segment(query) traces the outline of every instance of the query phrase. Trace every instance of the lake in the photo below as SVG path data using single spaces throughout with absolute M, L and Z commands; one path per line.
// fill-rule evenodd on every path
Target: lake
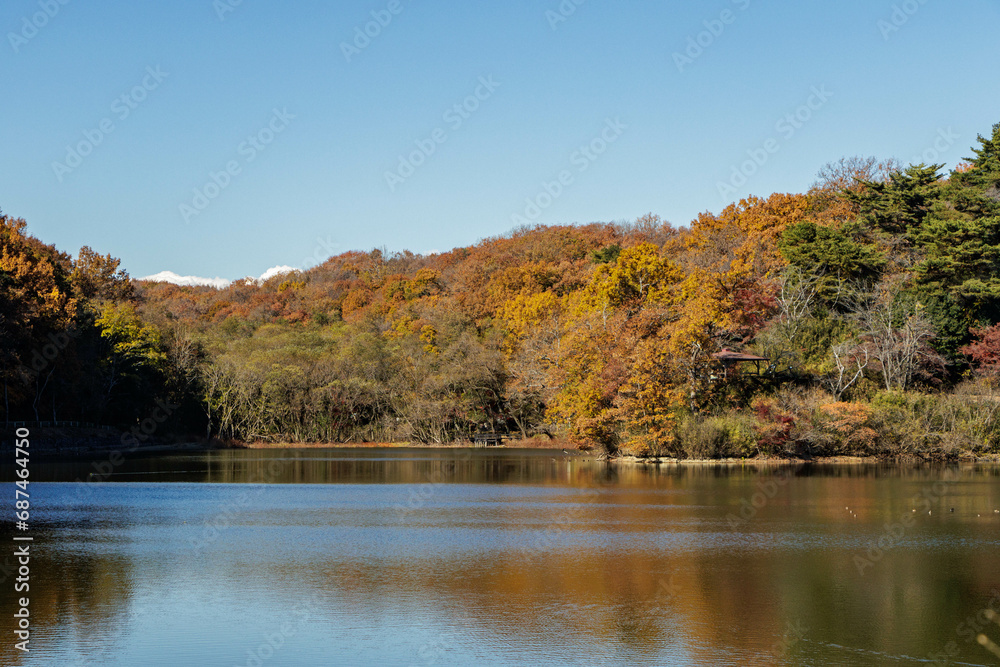
M 31 652 L 16 651 L 8 631 L 0 651 L 3 665 L 176 665 L 260 667 L 278 665 L 991 665 L 1000 661 L 975 641 L 981 631 L 1000 644 L 1000 627 L 986 623 L 983 611 L 1000 603 L 1000 467 L 971 465 L 933 467 L 820 465 L 764 468 L 696 465 L 647 467 L 531 450 L 334 449 L 273 451 L 243 450 L 132 457 L 117 466 L 98 460 L 64 464 L 32 460 Z M 3 557 L 3 614 L 9 624 L 16 610 L 10 557 Z

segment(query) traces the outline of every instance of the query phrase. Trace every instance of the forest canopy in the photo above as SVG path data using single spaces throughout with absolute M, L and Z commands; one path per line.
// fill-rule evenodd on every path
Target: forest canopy
M 317 442 L 392 441 L 442 443 L 466 440 L 479 428 L 529 438 L 558 438 L 610 452 L 700 457 L 811 454 L 965 455 L 996 451 L 1000 430 L 996 384 L 1000 363 L 1000 123 L 955 170 L 851 157 L 827 165 L 807 193 L 748 197 L 716 214 L 704 213 L 686 227 L 675 227 L 652 214 L 628 223 L 525 227 L 451 252 L 424 256 L 380 250 L 343 253 L 308 271 L 285 274 L 260 282 L 245 278 L 223 289 L 134 281 L 114 258 L 84 246 L 75 258 L 29 235 L 25 221 L 0 215 L 0 366 L 5 420 L 78 420 L 130 429 L 164 404 L 172 406 L 168 429 L 175 433 L 227 441 Z M 737 363 L 722 350 L 762 358 L 763 364 Z

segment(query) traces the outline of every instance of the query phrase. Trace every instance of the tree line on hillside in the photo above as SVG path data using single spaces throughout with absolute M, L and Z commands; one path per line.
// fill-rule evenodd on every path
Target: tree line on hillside
M 997 451 L 1000 428 L 996 379 L 1000 363 L 1000 123 L 952 173 L 942 173 L 942 165 L 902 165 L 855 157 L 828 164 L 808 193 L 749 197 L 715 214 L 703 213 L 686 228 L 676 228 L 652 214 L 630 223 L 522 228 L 468 247 L 428 256 L 380 251 L 344 253 L 306 272 L 279 275 L 261 283 L 246 278 L 223 289 L 132 281 L 116 259 L 84 247 L 75 259 L 27 234 L 25 221 L 0 216 L 0 365 L 5 419 L 80 420 L 132 428 L 164 404 L 172 407 L 165 431 L 231 440 L 346 442 L 371 441 L 453 442 L 484 428 L 530 437 L 561 437 L 610 452 L 704 457 L 800 454 L 966 455 Z M 726 347 L 767 358 L 760 375 L 743 366 L 721 365 L 715 354 Z

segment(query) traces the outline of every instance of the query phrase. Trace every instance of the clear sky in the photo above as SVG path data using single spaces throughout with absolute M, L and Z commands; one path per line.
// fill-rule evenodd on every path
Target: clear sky
M 215 0 L 7 0 L 1 5 L 0 210 L 28 220 L 30 233 L 73 254 L 84 244 L 119 257 L 133 277 L 162 271 L 234 279 L 280 265 L 300 266 L 349 249 L 444 250 L 506 232 L 522 221 L 550 224 L 622 220 L 653 212 L 678 225 L 747 195 L 805 191 L 824 162 L 861 154 L 911 161 L 924 154 L 953 167 L 999 119 L 1000 4 L 993 0 L 689 1 L 513 0 L 432 2 L 407 0 Z

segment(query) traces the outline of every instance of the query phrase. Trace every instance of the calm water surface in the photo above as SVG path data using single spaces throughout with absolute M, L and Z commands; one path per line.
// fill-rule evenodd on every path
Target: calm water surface
M 625 467 L 545 451 L 386 450 L 233 451 L 129 459 L 100 483 L 101 462 L 58 464 L 32 461 L 32 510 L 36 528 L 31 582 L 32 650 L 27 656 L 13 649 L 9 630 L 0 648 L 3 665 L 185 665 L 261 667 L 275 665 L 857 665 L 998 664 L 975 640 L 985 608 L 1000 609 L 1000 485 L 999 468 L 803 467 L 762 471 L 738 467 Z M 12 579 L 3 568 L 2 614 L 7 628 L 15 611 Z M 981 627 L 1000 644 L 1000 627 Z

